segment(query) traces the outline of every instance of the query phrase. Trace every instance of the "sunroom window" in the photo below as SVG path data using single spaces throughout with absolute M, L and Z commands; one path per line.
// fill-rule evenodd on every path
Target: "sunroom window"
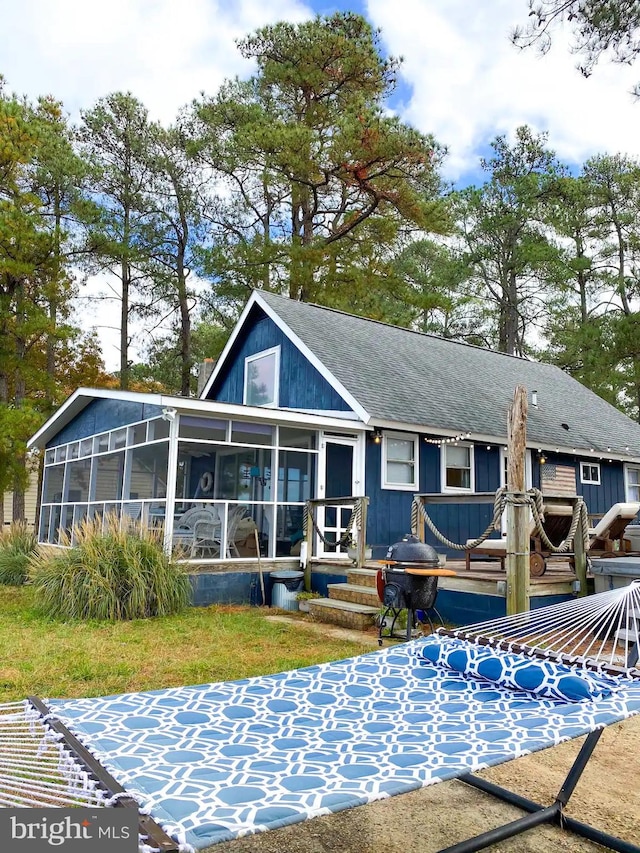
M 278 406 L 280 346 L 260 352 L 245 359 L 244 388 L 243 401 L 246 405 L 257 406 Z

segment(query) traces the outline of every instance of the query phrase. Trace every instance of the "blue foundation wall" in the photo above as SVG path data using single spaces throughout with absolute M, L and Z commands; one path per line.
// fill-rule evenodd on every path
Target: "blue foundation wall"
M 225 571 L 200 572 L 189 576 L 192 588 L 192 605 L 197 606 L 208 606 L 214 604 L 263 605 L 259 572 L 249 571 Z M 346 582 L 347 578 L 345 566 L 345 573 L 312 572 L 312 590 L 328 598 L 328 584 Z M 273 583 L 270 571 L 263 573 L 266 604 L 271 605 Z
M 439 589 L 435 606 L 445 622 L 457 626 L 468 625 L 506 616 L 506 600 L 503 596 L 481 594 Z M 559 603 L 572 599 L 573 595 L 564 594 L 531 597 L 531 609 L 533 610 Z

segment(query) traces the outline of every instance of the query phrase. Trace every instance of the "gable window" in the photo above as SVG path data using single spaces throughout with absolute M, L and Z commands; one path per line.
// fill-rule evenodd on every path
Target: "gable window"
M 580 462 L 580 479 L 582 484 L 601 485 L 600 472 L 600 465 L 597 463 L 592 463 Z
M 442 491 L 465 491 L 472 492 L 474 488 L 474 450 L 473 445 L 445 444 L 442 448 Z
M 416 491 L 418 487 L 418 480 L 419 444 L 417 435 L 398 433 L 384 433 L 382 447 L 382 488 Z
M 244 387 L 243 400 L 244 404 L 254 406 L 274 407 L 278 405 L 280 347 L 278 346 L 245 358 Z
M 630 502 L 640 502 L 640 466 L 628 464 L 625 468 L 626 501 Z

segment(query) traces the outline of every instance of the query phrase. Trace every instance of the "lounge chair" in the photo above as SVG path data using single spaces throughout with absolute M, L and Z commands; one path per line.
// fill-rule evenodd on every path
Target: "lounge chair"
M 550 503 L 544 504 L 544 527 L 546 535 L 554 545 L 560 544 L 570 531 L 573 512 L 573 507 L 568 503 Z M 546 561 L 552 552 L 544 545 L 540 537 L 536 533 L 536 527 L 533 517 L 530 521 L 529 533 L 530 539 L 530 574 L 534 577 L 542 576 L 546 570 Z M 471 568 L 471 554 L 485 555 L 499 559 L 502 571 L 505 567 L 506 552 L 506 537 L 498 539 L 487 539 L 480 546 L 465 551 L 465 561 L 467 571 Z M 473 541 L 468 539 L 467 544 Z
M 636 502 L 615 503 L 598 523 L 595 527 L 589 530 L 589 556 L 595 556 L 617 552 L 624 552 L 629 550 L 626 546 L 628 542 L 624 537 L 627 526 L 636 516 L 640 511 L 640 503 Z

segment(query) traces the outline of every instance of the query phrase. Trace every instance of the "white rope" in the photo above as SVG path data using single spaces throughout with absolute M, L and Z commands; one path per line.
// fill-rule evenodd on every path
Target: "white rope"
M 613 666 L 628 670 L 630 674 L 640 675 L 636 666 L 627 666 L 631 650 L 640 643 L 640 581 L 635 581 L 628 586 L 595 595 L 472 625 L 453 631 L 454 636 L 462 637 L 475 642 L 523 650 L 527 653 L 537 653 L 564 659 L 590 667 Z

